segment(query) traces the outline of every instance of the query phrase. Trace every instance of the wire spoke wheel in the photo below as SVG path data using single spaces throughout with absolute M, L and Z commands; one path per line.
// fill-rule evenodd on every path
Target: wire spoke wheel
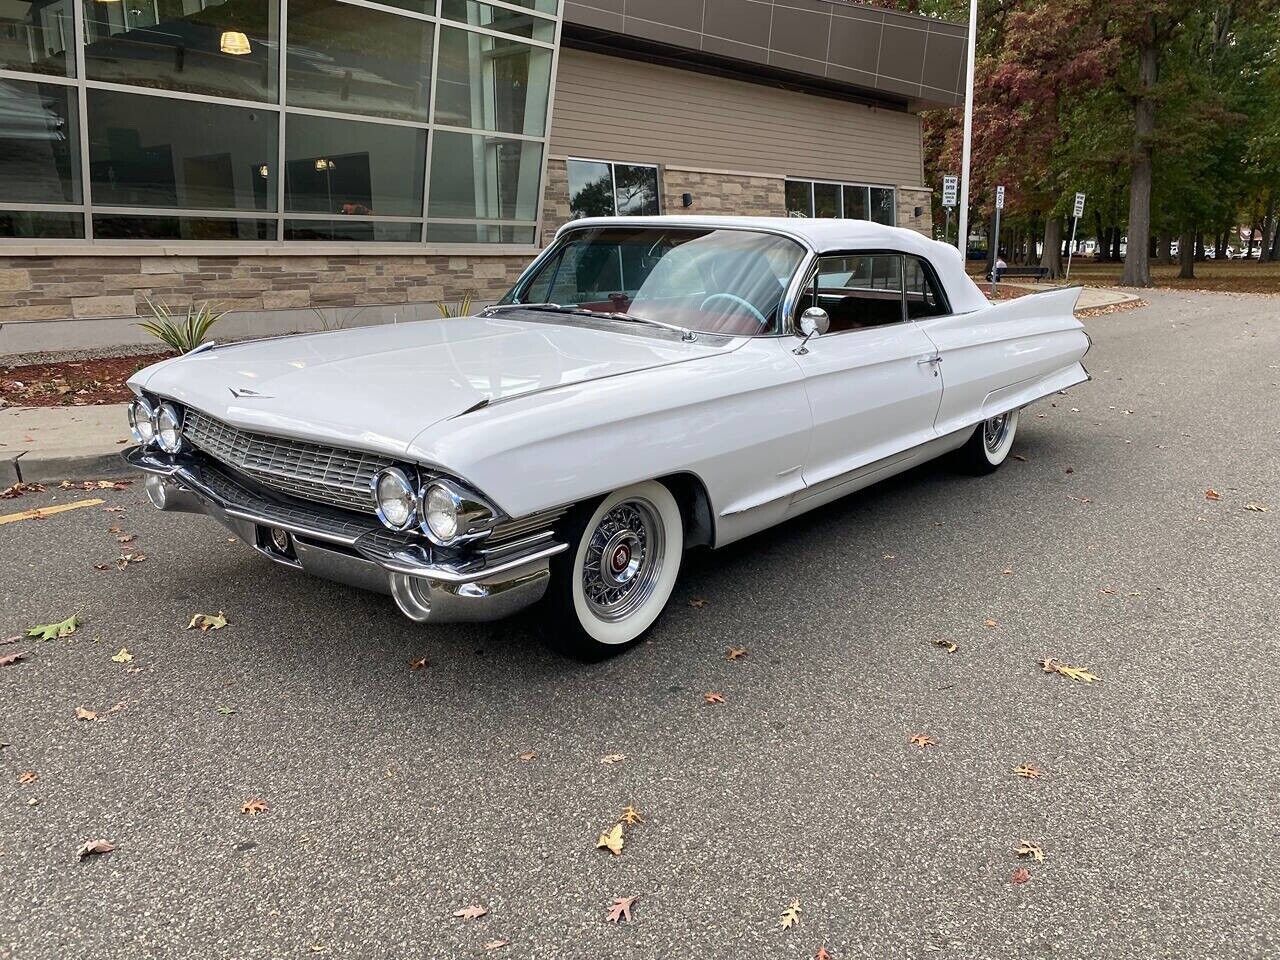
M 982 428 L 984 445 L 987 451 L 994 456 L 1004 442 L 1009 429 L 1010 413 L 1005 413 L 985 421 Z
M 661 571 L 666 547 L 664 527 L 656 507 L 644 498 L 630 498 L 614 505 L 590 533 L 580 573 L 584 595 L 594 615 L 607 622 L 615 622 L 625 619 L 643 605 L 653 592 Z

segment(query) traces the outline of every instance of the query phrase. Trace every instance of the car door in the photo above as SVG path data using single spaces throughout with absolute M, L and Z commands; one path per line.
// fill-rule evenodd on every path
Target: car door
M 815 279 L 798 306 L 798 313 L 816 301 L 831 317 L 828 332 L 795 349 L 796 360 L 802 369 L 813 421 L 809 450 L 802 472 L 807 491 L 813 495 L 891 465 L 914 447 L 935 438 L 934 423 L 942 392 L 936 352 L 931 341 L 907 315 L 903 293 L 903 256 L 897 253 L 880 251 L 819 257 Z

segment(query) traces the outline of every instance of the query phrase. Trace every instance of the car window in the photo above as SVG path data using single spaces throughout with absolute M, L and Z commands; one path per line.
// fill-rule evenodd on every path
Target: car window
M 815 285 L 801 300 L 800 311 L 813 303 L 816 289 L 817 305 L 827 311 L 830 321 L 830 334 L 903 322 L 902 255 L 877 253 L 819 258 Z
M 931 273 L 918 257 L 906 257 L 905 262 L 905 279 L 907 315 L 913 319 L 944 315 L 950 311 Z

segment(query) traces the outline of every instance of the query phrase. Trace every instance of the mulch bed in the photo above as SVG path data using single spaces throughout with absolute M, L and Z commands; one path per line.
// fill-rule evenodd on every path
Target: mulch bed
M 127 402 L 133 396 L 124 383 L 137 370 L 173 354 L 148 353 L 128 356 L 100 358 L 15 366 L 0 366 L 0 400 L 6 406 L 78 406 Z

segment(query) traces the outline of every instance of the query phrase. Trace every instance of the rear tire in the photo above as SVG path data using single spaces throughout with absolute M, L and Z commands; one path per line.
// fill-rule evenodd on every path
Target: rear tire
M 582 660 L 601 660 L 631 647 L 651 628 L 667 605 L 677 580 L 684 547 L 684 530 L 680 507 L 669 489 L 657 481 L 646 481 L 617 491 L 577 511 L 565 529 L 570 548 L 552 559 L 548 591 L 550 646 Z
M 1019 420 L 1019 410 L 1015 409 L 983 422 L 976 427 L 972 436 L 958 452 L 962 468 L 976 475 L 985 475 L 993 472 L 1001 466 L 1009 456 L 1014 441 Z

